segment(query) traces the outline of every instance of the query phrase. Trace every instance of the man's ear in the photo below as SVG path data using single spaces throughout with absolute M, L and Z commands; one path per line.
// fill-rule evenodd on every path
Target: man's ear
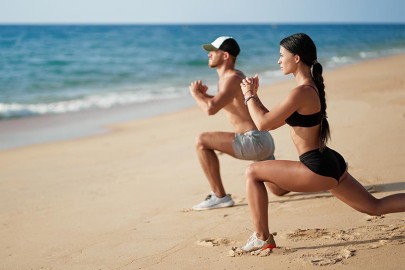
M 228 59 L 229 57 L 230 59 L 230 54 L 229 53 L 224 51 L 223 56 L 224 56 L 224 60 Z

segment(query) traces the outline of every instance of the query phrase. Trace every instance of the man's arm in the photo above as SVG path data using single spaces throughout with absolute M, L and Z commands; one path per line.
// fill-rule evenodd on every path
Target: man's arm
M 189 88 L 191 94 L 195 100 L 198 106 L 208 115 L 214 115 L 229 103 L 230 103 L 238 91 L 232 91 L 236 87 L 240 90 L 240 82 L 233 77 L 231 77 L 226 80 L 217 86 L 219 87 L 217 95 L 211 96 L 206 93 L 208 87 L 204 85 L 199 81 L 192 82 Z

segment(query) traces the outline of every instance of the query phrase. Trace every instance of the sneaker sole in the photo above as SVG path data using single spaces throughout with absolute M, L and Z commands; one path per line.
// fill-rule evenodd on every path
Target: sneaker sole
M 267 245 L 260 249 L 252 251 L 251 252 L 252 255 L 260 255 L 263 251 L 268 250 L 272 251 L 274 248 L 278 248 L 275 245 L 271 244 L 269 245 Z
M 230 203 L 224 203 L 218 204 L 212 207 L 202 208 L 194 208 L 194 207 L 191 209 L 198 211 L 208 210 L 221 208 L 232 207 L 234 204 L 234 202 Z

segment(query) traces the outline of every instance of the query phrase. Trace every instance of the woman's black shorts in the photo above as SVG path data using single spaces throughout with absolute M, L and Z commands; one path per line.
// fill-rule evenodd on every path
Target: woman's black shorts
M 307 152 L 303 154 L 299 157 L 300 161 L 306 165 L 309 169 L 315 173 L 320 175 L 334 178 L 338 181 L 345 172 L 347 167 L 347 165 L 343 157 L 337 152 L 327 147 L 325 147 L 322 151 L 319 149 L 312 150 Z

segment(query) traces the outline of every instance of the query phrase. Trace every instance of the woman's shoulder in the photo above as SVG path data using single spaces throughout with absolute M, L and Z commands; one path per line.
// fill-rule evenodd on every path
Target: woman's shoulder
M 286 98 L 292 102 L 296 103 L 297 104 L 305 104 L 307 99 L 308 100 L 311 99 L 313 94 L 316 93 L 310 86 L 304 85 L 300 85 L 296 87 L 292 89 L 291 89 Z
M 294 88 L 293 88 L 290 90 L 288 95 L 290 98 L 299 97 L 303 95 L 304 94 L 303 89 L 303 87 L 302 86 L 298 86 Z
M 305 96 L 311 96 L 314 94 L 318 94 L 318 91 L 315 86 L 309 85 L 309 84 L 307 85 L 300 85 L 292 89 L 290 92 L 291 95 L 302 97 Z

